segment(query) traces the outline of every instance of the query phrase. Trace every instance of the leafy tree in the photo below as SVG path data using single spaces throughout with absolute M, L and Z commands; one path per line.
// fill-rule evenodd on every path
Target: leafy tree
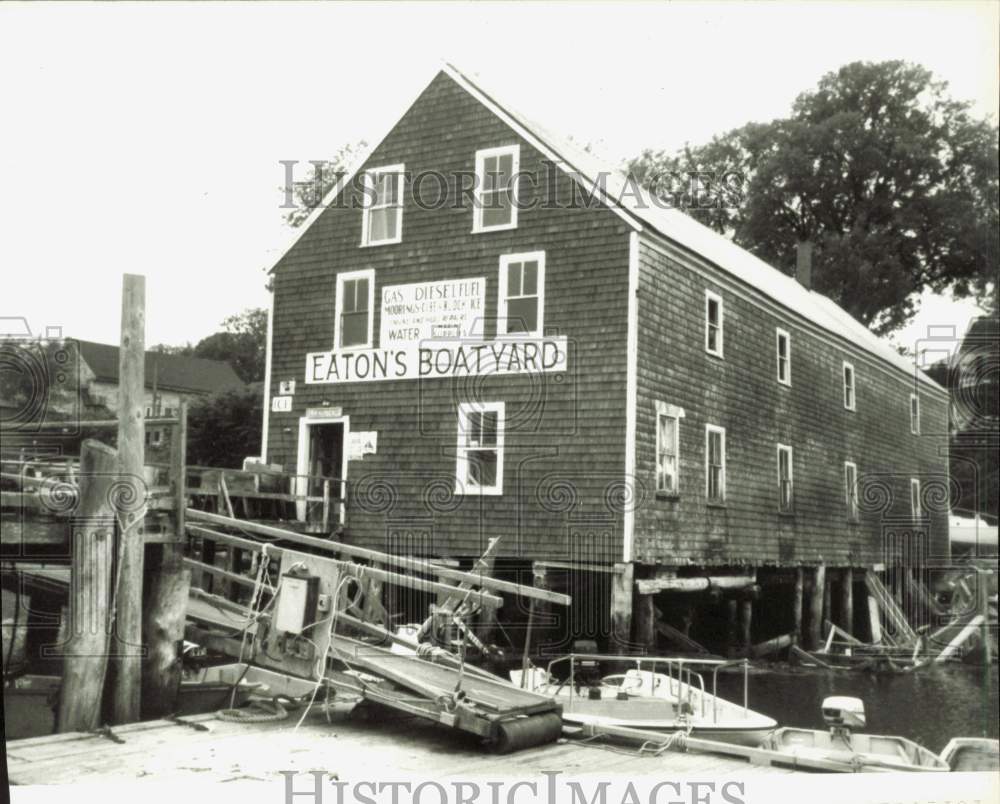
M 946 85 L 918 64 L 853 62 L 823 77 L 816 88 L 799 95 L 788 118 L 747 125 L 675 154 L 647 151 L 628 165 L 634 176 L 660 195 L 667 184 L 686 211 L 768 262 L 792 274 L 797 243 L 809 239 L 815 244 L 813 285 L 880 335 L 901 328 L 914 315 L 916 294 L 925 289 L 951 292 L 958 298 L 972 297 L 988 308 L 996 309 L 1000 219 L 997 126 L 971 116 L 970 104 L 949 98 Z M 676 176 L 702 172 L 714 176 L 723 191 L 715 194 L 715 203 L 692 204 L 692 192 L 676 192 Z M 742 193 L 734 193 L 725 178 L 743 174 Z
M 253 308 L 229 317 L 221 323 L 224 329 L 199 341 L 191 353 L 197 357 L 228 361 L 241 379 L 245 382 L 255 382 L 264 380 L 267 330 L 267 311 L 263 308 Z
M 254 383 L 243 388 L 231 390 L 196 402 L 188 410 L 188 462 L 193 465 L 210 466 L 224 468 L 241 468 L 244 457 L 259 455 L 262 428 L 263 394 L 262 384 Z
M 285 215 L 286 222 L 293 227 L 300 226 L 327 194 L 347 172 L 357 157 L 366 147 L 365 140 L 358 143 L 343 145 L 331 160 L 319 160 L 310 162 L 309 176 L 305 181 L 293 183 L 292 193 L 296 203 L 295 207 Z

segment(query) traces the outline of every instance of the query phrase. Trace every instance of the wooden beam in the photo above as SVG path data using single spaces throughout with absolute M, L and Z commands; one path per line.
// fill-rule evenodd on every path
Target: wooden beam
M 143 646 L 142 619 L 144 563 L 144 546 L 142 534 L 143 509 L 117 511 L 120 524 L 118 577 L 115 613 L 117 638 L 112 719 L 115 724 L 135 722 L 140 716 L 141 676 Z M 145 277 L 127 273 L 123 278 L 121 330 L 119 354 L 118 425 L 117 453 L 119 482 L 129 484 L 140 497 L 144 494 L 144 437 Z
M 755 658 L 759 658 L 773 654 L 791 646 L 794 641 L 794 633 L 783 634 L 752 646 L 749 653 Z
M 115 551 L 115 513 L 110 501 L 117 462 L 115 450 L 96 441 L 86 440 L 82 443 L 78 514 L 72 529 L 71 580 L 68 600 L 70 631 L 68 643 L 64 647 L 63 675 L 59 703 L 58 732 L 91 731 L 100 726 L 103 691 L 107 669 L 112 614 L 111 605 Z
M 430 593 L 443 593 L 449 596 L 456 593 L 457 587 L 451 586 L 422 578 L 393 572 L 372 566 L 365 566 L 352 562 L 323 557 L 323 559 L 338 565 L 342 572 L 357 578 L 374 578 L 382 582 Z M 263 546 L 259 543 L 229 534 L 223 534 L 198 526 L 188 524 L 189 531 L 204 538 L 220 541 L 260 552 Z M 185 559 L 186 565 L 237 583 L 254 586 L 253 579 L 240 575 L 190 559 Z M 467 594 L 469 599 L 479 605 L 500 608 L 503 604 L 502 598 L 479 590 L 469 590 Z M 281 548 L 268 545 L 268 555 L 279 556 L 285 551 Z
M 236 528 L 243 531 L 308 546 L 327 552 L 331 552 L 431 575 L 459 583 L 465 582 L 476 588 L 488 589 L 495 592 L 502 592 L 561 605 L 570 605 L 573 599 L 567 595 L 486 576 L 438 566 L 427 560 L 389 554 L 327 539 L 317 538 L 285 529 L 245 520 L 238 520 L 189 508 L 186 513 L 189 520 Z
M 610 621 L 611 625 L 610 639 L 613 651 L 624 652 L 631 647 L 631 626 L 633 602 L 633 589 L 634 565 L 630 563 L 616 565 L 616 572 L 612 580 Z
M 740 590 L 756 585 L 756 578 L 752 576 L 713 576 L 709 577 L 678 578 L 666 577 L 636 580 L 637 591 L 641 594 L 654 594 L 662 591 L 687 593 L 706 592 L 710 590 Z

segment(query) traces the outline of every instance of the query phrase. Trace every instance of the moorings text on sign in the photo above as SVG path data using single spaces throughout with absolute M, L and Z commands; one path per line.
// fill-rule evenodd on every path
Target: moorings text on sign
M 554 337 L 502 339 L 485 342 L 471 342 L 456 340 L 441 340 L 427 341 L 415 346 L 348 351 L 313 352 L 306 355 L 306 384 L 326 384 L 457 377 L 488 375 L 536 374 L 566 371 L 567 365 L 567 340 L 565 336 Z

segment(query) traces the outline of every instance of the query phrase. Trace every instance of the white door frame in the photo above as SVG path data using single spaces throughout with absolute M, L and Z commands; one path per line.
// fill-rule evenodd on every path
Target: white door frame
M 345 482 L 343 489 L 345 497 L 340 508 L 339 518 L 340 524 L 345 524 L 346 494 L 346 481 L 348 458 L 348 445 L 350 429 L 350 417 L 346 415 L 329 415 L 331 416 L 300 417 L 299 422 L 296 480 L 296 495 L 304 497 L 308 489 L 309 457 L 310 433 L 309 429 L 312 425 L 329 424 L 343 424 L 342 462 L 341 477 Z M 300 521 L 306 521 L 306 500 L 296 500 L 296 518 Z

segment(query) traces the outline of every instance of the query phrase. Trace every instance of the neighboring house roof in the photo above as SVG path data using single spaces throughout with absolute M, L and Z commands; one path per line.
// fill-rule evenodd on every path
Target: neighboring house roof
M 145 387 L 152 387 L 155 377 L 157 389 L 205 394 L 215 393 L 242 386 L 243 383 L 228 362 L 187 356 L 165 354 L 147 351 L 145 357 Z M 86 341 L 77 341 L 82 358 L 94 373 L 96 381 L 117 384 L 119 380 L 119 347 Z
M 802 316 L 814 324 L 895 366 L 935 390 L 946 392 L 939 384 L 916 367 L 914 360 L 903 356 L 826 296 L 805 287 L 793 277 L 775 268 L 685 213 L 652 202 L 649 193 L 615 167 L 569 141 L 550 132 L 500 100 L 496 93 L 485 89 L 479 76 L 474 81 L 449 63 L 442 71 L 589 190 L 599 179 L 603 179 L 602 201 L 638 231 L 647 226 L 664 237 L 700 256 L 744 283 L 756 289 L 789 310 Z M 384 137 L 372 147 L 359 155 L 352 168 L 329 193 L 305 221 L 284 253 L 291 247 L 349 183 Z

